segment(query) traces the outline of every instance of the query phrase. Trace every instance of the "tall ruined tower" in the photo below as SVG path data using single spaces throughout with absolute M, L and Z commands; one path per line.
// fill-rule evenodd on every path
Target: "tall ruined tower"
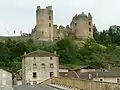
M 53 40 L 53 13 L 52 6 L 48 6 L 44 9 L 41 9 L 40 6 L 37 6 L 36 15 L 36 26 L 35 26 L 33 38 L 39 41 L 43 41 L 52 42 Z
M 81 13 L 83 14 L 77 15 L 74 17 L 73 18 L 71 24 L 71 26 L 73 37 L 75 40 L 83 40 L 89 38 L 93 38 L 93 28 L 92 17 L 90 13 L 88 13 L 88 16 L 84 14 L 84 12 Z

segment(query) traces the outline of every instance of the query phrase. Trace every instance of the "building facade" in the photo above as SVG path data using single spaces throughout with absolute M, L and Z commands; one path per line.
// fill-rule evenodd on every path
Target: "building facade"
M 0 90 L 12 90 L 12 74 L 2 69 L 0 69 Z
M 59 74 L 59 59 L 57 55 L 56 54 L 44 51 L 38 50 L 39 51 L 35 51 L 27 54 L 23 56 L 22 63 L 22 80 L 23 84 L 38 84 L 44 81 L 45 80 L 46 80 L 53 76 L 57 77 Z

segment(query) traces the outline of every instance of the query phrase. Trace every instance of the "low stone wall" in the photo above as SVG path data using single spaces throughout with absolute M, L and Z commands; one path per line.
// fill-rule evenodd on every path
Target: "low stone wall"
M 31 38 L 28 36 L 14 36 L 8 37 L 0 36 L 0 41 L 4 41 L 9 39 L 17 41 L 26 41 Z
M 51 84 L 59 85 L 64 87 L 71 88 L 74 90 L 120 90 L 120 84 L 112 83 L 103 82 L 93 81 L 87 80 L 77 79 L 73 79 L 58 77 L 55 77 L 51 78 Z

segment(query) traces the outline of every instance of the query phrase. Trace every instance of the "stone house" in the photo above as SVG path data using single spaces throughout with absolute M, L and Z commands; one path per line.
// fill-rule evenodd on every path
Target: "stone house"
M 46 80 L 53 76 L 57 77 L 59 74 L 59 59 L 58 55 L 55 54 L 57 53 L 51 53 L 46 51 L 38 50 L 27 54 L 25 54 L 23 55 L 22 64 L 22 80 L 23 84 L 38 84 L 44 81 L 45 80 Z

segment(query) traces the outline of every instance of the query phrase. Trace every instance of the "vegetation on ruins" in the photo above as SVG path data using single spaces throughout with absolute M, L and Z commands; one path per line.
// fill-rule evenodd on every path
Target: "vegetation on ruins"
M 89 39 L 84 43 L 83 47 L 79 47 L 79 45 L 76 45 L 74 41 L 69 37 L 59 41 L 57 43 L 53 44 L 34 44 L 32 40 L 33 39 L 30 39 L 26 42 L 17 41 L 13 41 L 10 39 L 9 39 L 4 42 L 0 42 L 0 67 L 9 71 L 14 72 L 20 69 L 21 67 L 21 61 L 22 56 L 24 53 L 25 52 L 30 53 L 28 52 L 34 51 L 39 49 L 48 51 L 52 52 L 56 51 L 57 53 L 60 57 L 60 65 L 62 66 L 71 68 L 75 66 L 85 65 L 89 65 L 93 66 L 97 68 L 101 68 L 101 67 L 105 68 L 109 64 L 116 66 L 120 66 L 120 31 L 119 26 L 114 26 L 109 28 L 111 29 L 105 31 L 104 29 L 103 32 L 98 32 L 95 26 L 94 27 L 94 39 Z

